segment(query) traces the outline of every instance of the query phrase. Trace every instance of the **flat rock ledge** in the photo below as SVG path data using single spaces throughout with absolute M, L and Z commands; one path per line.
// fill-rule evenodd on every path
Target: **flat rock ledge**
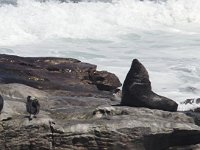
M 28 80 L 17 82 L 10 82 L 15 80 L 6 80 L 14 77 L 5 78 L 6 71 L 1 68 L 1 75 L 0 94 L 4 97 L 5 103 L 3 110 L 0 116 L 0 149 L 3 150 L 85 150 L 169 150 L 200 150 L 200 127 L 195 123 L 194 119 L 181 112 L 171 112 L 140 107 L 119 106 L 121 99 L 117 98 L 113 94 L 112 90 L 119 86 L 112 86 L 111 81 L 108 86 L 114 88 L 107 90 L 98 89 L 97 83 L 105 84 L 110 79 L 103 75 L 104 79 L 98 77 L 100 75 L 93 76 L 93 78 L 97 77 L 98 83 L 93 79 L 87 79 L 88 82 L 94 81 L 90 83 L 96 90 L 85 88 L 75 89 L 59 86 L 59 89 L 52 84 L 50 77 L 47 81 L 53 85 L 45 89 L 45 84 L 39 83 L 34 86 L 38 81 L 26 82 Z M 30 122 L 25 107 L 26 98 L 28 95 L 35 96 L 40 101 L 41 109 L 39 115 Z M 85 80 L 78 80 L 75 85 L 78 86 L 78 82 L 85 84 Z M 8 72 L 16 72 L 16 76 L 19 70 L 8 70 Z M 6 67 L 6 64 L 1 63 L 2 66 Z M 29 62 L 33 59 L 26 58 Z M 55 72 L 52 74 L 55 76 Z
M 27 85 L 38 89 L 47 90 L 55 90 L 53 89 L 61 90 L 74 91 L 78 91 L 86 92 L 84 91 L 96 92 L 99 90 L 107 91 L 111 91 L 121 86 L 119 79 L 113 74 L 106 71 L 96 71 L 97 66 L 88 63 L 84 63 L 78 60 L 70 58 L 43 57 L 21 57 L 17 56 L 0 54 L 0 83 L 19 83 Z
M 5 106 L 1 115 L 0 128 L 0 149 L 5 150 L 9 149 L 14 150 L 47 150 L 51 149 L 62 150 L 79 149 L 83 150 L 94 149 L 121 149 L 152 150 L 179 149 L 187 146 L 191 148 L 199 147 L 198 143 L 200 143 L 200 127 L 195 124 L 192 118 L 180 112 L 169 112 L 155 109 L 141 108 L 122 106 L 115 106 L 121 101 L 111 101 L 111 97 L 104 98 L 98 97 L 74 96 L 65 95 L 60 97 L 58 93 L 54 95 L 30 87 L 30 91 L 38 92 L 37 95 L 41 95 L 39 98 L 42 108 L 38 116 L 30 122 L 25 111 L 25 104 L 26 98 L 17 96 L 21 93 L 22 88 L 15 88 L 19 90 L 13 92 L 8 90 L 10 93 L 9 97 L 4 95 L 5 101 Z M 11 86 L 24 86 L 17 84 L 8 84 Z M 9 86 L 7 85 L 0 85 L 3 86 Z

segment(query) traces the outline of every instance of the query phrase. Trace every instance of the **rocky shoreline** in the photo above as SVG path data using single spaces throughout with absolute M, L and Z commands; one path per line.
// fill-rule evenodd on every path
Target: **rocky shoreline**
M 121 106 L 121 98 L 115 93 L 121 84 L 118 78 L 113 74 L 106 71 L 96 71 L 96 65 L 85 63 L 75 59 L 57 58 L 28 58 L 9 55 L 0 55 L 0 93 L 3 97 L 5 102 L 3 110 L 0 116 L 0 150 L 70 150 L 74 149 L 83 150 L 101 150 L 105 149 L 114 150 L 186 150 L 200 150 L 200 133 L 199 112 L 175 112 L 173 107 L 174 112 L 159 110 L 156 105 L 154 109 L 145 106 Z M 25 106 L 26 104 L 26 97 L 29 95 L 34 96 L 39 100 L 41 107 L 38 117 L 29 121 Z M 151 90 L 147 90 L 146 95 L 129 94 L 135 96 L 139 99 L 144 96 L 154 97 Z M 139 86 L 139 90 L 149 84 L 145 75 L 145 86 Z

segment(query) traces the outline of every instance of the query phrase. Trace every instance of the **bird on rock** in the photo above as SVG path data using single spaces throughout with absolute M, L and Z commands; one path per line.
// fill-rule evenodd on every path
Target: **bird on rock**
M 37 117 L 35 116 L 39 113 L 40 109 L 40 106 L 39 101 L 35 98 L 33 98 L 30 96 L 27 97 L 26 109 L 29 114 L 30 114 L 29 119 L 30 120 L 32 120 L 32 114 L 35 119 Z

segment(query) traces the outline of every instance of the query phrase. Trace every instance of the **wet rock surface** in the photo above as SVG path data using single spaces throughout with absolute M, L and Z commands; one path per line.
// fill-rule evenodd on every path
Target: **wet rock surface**
M 50 57 L 38 58 L 31 58 L 21 57 L 9 55 L 4 55 L 0 54 L 0 83 L 19 83 L 27 85 L 38 89 L 47 90 L 54 90 L 81 91 L 86 91 L 97 92 L 99 88 L 101 90 L 110 91 L 114 90 L 121 85 L 120 81 L 114 74 L 104 71 L 97 71 L 96 68 L 98 66 L 92 64 L 84 63 L 78 60 L 69 58 L 54 58 Z
M 127 75 L 123 85 L 122 92 L 122 98 L 121 105 L 128 106 L 141 107 L 145 107 L 153 109 L 158 109 L 168 111 L 176 111 L 178 106 L 178 104 L 172 100 L 168 98 L 161 96 L 153 92 L 151 86 L 151 82 L 150 82 L 148 73 L 145 67 L 136 59 L 133 59 L 131 67 Z
M 200 98 L 193 98 L 189 99 L 184 100 L 186 101 L 181 102 L 181 104 L 186 104 L 184 105 L 191 104 L 200 104 Z
M 122 149 L 127 150 L 178 150 L 186 147 L 194 150 L 198 148 L 200 143 L 200 126 L 196 125 L 194 119 L 181 112 L 171 112 L 153 109 L 138 107 L 119 106 L 121 100 L 120 98 L 116 98 L 110 90 L 106 91 L 95 88 L 95 90 L 79 90 L 81 89 L 72 90 L 67 88 L 53 89 L 53 85 L 47 88 L 36 88 L 29 85 L 22 82 L 12 83 L 6 84 L 6 78 L 2 78 L 0 86 L 0 93 L 4 99 L 4 107 L 0 116 L 0 150 L 69 150 L 75 149 L 86 150 L 97 150 L 101 149 L 120 150 Z M 29 122 L 27 111 L 26 113 L 26 97 L 29 95 L 36 97 L 40 103 L 40 113 Z M 96 77 L 102 76 L 98 74 L 92 80 L 88 79 L 94 87 L 97 87 L 94 81 L 96 82 Z M 26 58 L 30 62 L 33 58 Z M 103 76 L 106 82 L 107 76 Z M 85 80 L 79 81 L 85 84 Z M 107 85 L 103 81 L 101 84 Z M 46 85 L 44 84 L 38 83 L 38 85 Z M 10 70 L 7 72 L 11 72 L 14 70 Z M 53 84 L 49 80 L 48 83 Z M 4 75 L 5 73 L 0 72 Z
M 191 99 L 186 99 L 186 100 L 180 103 L 180 107 L 183 107 L 188 108 L 184 111 L 183 111 L 185 114 L 193 118 L 196 124 L 198 124 L 200 127 L 200 98 L 189 98 Z

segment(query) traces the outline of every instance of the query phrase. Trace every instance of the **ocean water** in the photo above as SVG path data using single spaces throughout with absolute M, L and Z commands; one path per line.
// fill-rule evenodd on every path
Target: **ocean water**
M 188 98 L 196 98 L 200 97 L 200 11 L 200 0 L 160 0 L 150 1 L 146 0 L 142 1 L 136 0 L 87 0 L 79 1 L 37 0 L 0 0 L 0 53 L 12 54 L 23 56 L 47 56 L 70 57 L 98 65 L 98 70 L 106 70 L 114 73 L 123 81 L 130 67 L 132 59 L 137 58 L 144 64 L 149 72 L 152 83 L 153 90 L 157 93 L 173 99 L 178 103 Z M 198 106 L 192 104 L 189 106 L 180 105 L 179 109 L 182 110 Z

